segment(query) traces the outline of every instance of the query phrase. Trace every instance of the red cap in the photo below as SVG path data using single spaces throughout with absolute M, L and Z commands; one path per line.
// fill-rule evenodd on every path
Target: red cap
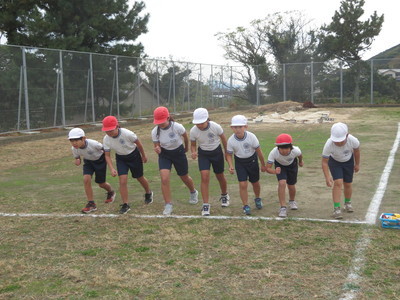
M 154 119 L 153 123 L 157 125 L 160 124 L 164 123 L 168 120 L 169 114 L 168 108 L 161 106 L 154 110 Z
M 288 134 L 280 134 L 276 139 L 275 145 L 277 146 L 284 145 L 292 144 L 292 137 Z
M 102 131 L 109 131 L 113 130 L 118 126 L 118 122 L 116 118 L 113 116 L 108 116 L 104 118 L 102 122 L 103 124 Z

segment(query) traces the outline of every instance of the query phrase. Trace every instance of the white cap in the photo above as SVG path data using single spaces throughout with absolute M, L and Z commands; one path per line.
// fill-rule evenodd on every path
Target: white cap
M 331 134 L 330 139 L 334 142 L 341 142 L 345 140 L 347 136 L 348 132 L 348 128 L 346 124 L 340 122 L 334 124 L 331 129 Z
M 68 139 L 77 139 L 81 138 L 85 136 L 85 132 L 80 128 L 74 128 L 71 130 L 70 131 L 68 135 Z
M 247 118 L 245 116 L 241 115 L 237 115 L 233 117 L 231 122 L 231 126 L 243 126 L 247 125 Z
M 197 108 L 193 113 L 193 119 L 192 123 L 195 124 L 200 124 L 205 122 L 208 120 L 209 116 L 207 109 L 203 108 Z

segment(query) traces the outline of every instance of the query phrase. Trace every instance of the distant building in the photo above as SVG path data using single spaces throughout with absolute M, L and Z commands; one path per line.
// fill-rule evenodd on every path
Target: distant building
M 400 69 L 379 69 L 377 70 L 378 74 L 385 76 L 390 76 L 395 79 L 397 80 L 395 81 L 400 81 Z

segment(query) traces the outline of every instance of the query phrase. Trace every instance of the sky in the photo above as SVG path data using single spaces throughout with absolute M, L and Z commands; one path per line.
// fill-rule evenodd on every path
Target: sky
M 235 30 L 238 26 L 249 27 L 252 20 L 264 18 L 269 14 L 294 10 L 302 12 L 307 19 L 311 20 L 316 27 L 330 23 L 335 11 L 339 9 L 341 0 L 197 0 L 142 0 L 146 6 L 143 12 L 151 14 L 148 26 L 148 33 L 141 35 L 138 40 L 145 46 L 145 52 L 150 58 L 167 59 L 173 58 L 173 60 L 206 64 L 227 65 L 235 65 L 223 58 L 224 51 L 215 34 L 219 32 L 225 33 Z M 365 0 L 364 8 L 365 12 L 362 19 L 367 19 L 376 10 L 379 15 L 384 14 L 384 21 L 380 35 L 376 37 L 370 50 L 362 55 L 363 59 L 367 59 L 400 43 L 399 24 L 398 0 Z

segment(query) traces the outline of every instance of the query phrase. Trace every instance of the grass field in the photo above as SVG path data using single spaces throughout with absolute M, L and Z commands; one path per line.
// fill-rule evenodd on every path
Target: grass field
M 134 179 L 129 181 L 132 210 L 126 215 L 118 215 L 120 196 L 111 204 L 104 204 L 104 191 L 94 185 L 98 211 L 93 215 L 78 215 L 85 204 L 81 168 L 74 165 L 65 131 L 61 133 L 40 133 L 33 138 L 11 137 L 0 139 L 0 173 L 0 299 L 305 299 L 400 299 L 400 261 L 399 230 L 381 228 L 378 219 L 375 225 L 364 224 L 367 211 L 378 185 L 396 136 L 400 117 L 400 108 L 335 108 L 329 109 L 334 120 L 348 123 L 350 130 L 361 141 L 361 169 L 354 179 L 353 199 L 354 213 L 344 215 L 343 222 L 332 222 L 331 215 L 333 208 L 330 189 L 326 187 L 320 164 L 322 148 L 329 135 L 331 123 L 313 124 L 250 124 L 249 128 L 260 140 L 263 152 L 267 156 L 277 135 L 283 132 L 290 133 L 303 153 L 305 165 L 299 171 L 297 190 L 298 211 L 290 211 L 288 219 L 278 220 L 277 182 L 275 176 L 263 173 L 261 177 L 264 208 L 257 211 L 252 203 L 252 218 L 243 217 L 236 176 L 227 173 L 232 206 L 222 209 L 219 204 L 219 189 L 216 180 L 211 181 L 211 216 L 225 216 L 233 218 L 218 219 L 200 218 L 201 203 L 193 205 L 188 204 L 188 191 L 173 171 L 171 179 L 174 198 L 174 215 L 182 218 L 162 218 L 163 202 L 160 188 L 156 154 L 152 150 L 150 135 L 152 124 L 145 121 L 128 123 L 123 125 L 137 133 L 145 148 L 150 161 L 145 166 L 145 173 L 155 194 L 153 203 L 146 206 L 143 202 L 143 191 Z M 399 195 L 400 160 L 397 152 L 378 215 L 382 212 L 400 212 Z M 240 112 L 216 112 L 211 113 L 211 118 L 222 124 L 228 137 L 232 134 L 228 123 L 233 115 Z M 190 174 L 199 190 L 200 179 L 196 161 L 189 160 Z M 103 135 L 99 128 L 86 128 L 87 137 L 101 141 Z M 191 117 L 179 117 L 175 118 L 190 130 Z M 107 180 L 117 189 L 118 179 L 108 176 Z M 250 117 L 254 112 L 239 111 Z

